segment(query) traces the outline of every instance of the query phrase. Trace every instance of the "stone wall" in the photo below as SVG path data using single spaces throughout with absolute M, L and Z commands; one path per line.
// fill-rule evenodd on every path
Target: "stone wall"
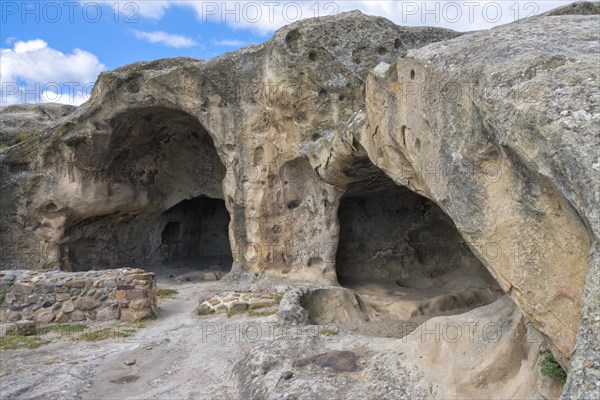
M 32 320 L 39 323 L 84 321 L 85 320 L 112 320 L 135 321 L 154 315 L 157 310 L 155 275 L 140 269 L 116 269 L 114 270 L 78 272 L 16 270 L 0 271 L 0 322 L 15 322 L 21 320 Z

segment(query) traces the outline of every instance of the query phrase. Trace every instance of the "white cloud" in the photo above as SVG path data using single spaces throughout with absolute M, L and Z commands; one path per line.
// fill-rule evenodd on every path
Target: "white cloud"
M 13 48 L 0 49 L 0 80 L 1 84 L 0 97 L 0 104 L 45 101 L 49 101 L 73 104 L 79 104 L 84 101 L 83 96 L 84 91 L 88 93 L 99 75 L 106 68 L 94 54 L 76 48 L 69 54 L 65 54 L 48 46 L 44 40 L 37 39 L 28 41 L 18 41 L 14 43 Z M 55 96 L 44 96 L 44 93 L 55 93 Z
M 20 41 L 15 43 L 14 48 L 14 53 L 25 53 L 43 49 L 47 47 L 47 43 L 41 39 L 38 39 L 25 42 Z
M 132 31 L 136 38 L 147 41 L 151 43 L 158 43 L 163 44 L 169 47 L 176 48 L 185 48 L 195 46 L 196 42 L 192 39 L 181 35 L 172 34 L 161 31 L 156 31 L 148 32 L 132 29 Z
M 249 44 L 245 42 L 237 39 L 224 39 L 220 40 L 212 39 L 211 42 L 213 45 L 229 47 L 242 47 Z
M 111 8 L 111 16 L 117 13 L 120 21 L 137 21 L 141 18 L 160 20 L 171 7 L 184 7 L 193 9 L 201 23 L 212 22 L 223 23 L 235 29 L 250 30 L 263 36 L 285 25 L 302 19 L 320 16 L 325 16 L 358 9 L 366 14 L 385 17 L 400 25 L 413 26 L 433 26 L 444 27 L 460 31 L 466 31 L 490 28 L 494 26 L 511 22 L 517 19 L 537 14 L 574 2 L 576 0 L 518 0 L 512 1 L 492 0 L 401 0 L 315 0 L 311 1 L 289 0 L 271 1 L 267 0 L 249 1 L 164 0 L 142 1 L 117 0 L 79 0 L 82 6 L 88 3 L 101 3 Z M 501 10 L 497 16 L 496 10 Z
M 466 31 L 490 28 L 494 26 L 507 23 L 574 2 L 576 0 L 555 0 L 533 1 L 529 0 L 503 1 L 480 0 L 436 1 L 357 0 L 341 1 L 320 0 L 308 1 L 208 1 L 173 0 L 169 2 L 161 1 L 163 12 L 170 6 L 188 7 L 193 9 L 201 23 L 212 22 L 224 23 L 233 28 L 250 30 L 260 34 L 268 34 L 285 25 L 302 19 L 330 15 L 353 10 L 360 10 L 366 14 L 385 17 L 400 25 L 411 26 L 432 26 L 443 27 L 460 31 Z
M 71 92 L 71 93 L 67 90 L 60 90 L 56 91 L 50 90 L 44 90 L 41 95 L 41 102 L 50 103 L 55 103 L 68 104 L 78 106 L 82 104 L 89 99 L 90 91 L 81 92 L 83 91 Z
M 144 17 L 157 20 L 163 17 L 167 9 L 169 9 L 173 3 L 173 1 L 167 0 L 145 0 L 141 1 L 121 0 L 80 0 L 81 6 L 84 7 L 96 7 L 97 4 L 103 4 L 110 8 L 110 13 L 112 18 L 118 17 L 118 21 L 123 21 L 131 23 L 139 21 L 140 17 Z

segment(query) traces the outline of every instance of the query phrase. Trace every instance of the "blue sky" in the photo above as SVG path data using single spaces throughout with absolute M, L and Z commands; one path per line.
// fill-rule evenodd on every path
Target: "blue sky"
M 100 72 L 134 62 L 169 57 L 186 56 L 207 59 L 244 46 L 265 41 L 280 27 L 303 18 L 332 14 L 358 9 L 368 14 L 384 16 L 401 25 L 416 26 L 439 26 L 461 31 L 485 29 L 567 4 L 573 1 L 340 1 L 183 1 L 179 0 L 107 1 L 5 1 L 0 2 L 0 82 L 0 105 L 28 102 L 59 102 L 79 105 L 86 100 L 93 83 Z

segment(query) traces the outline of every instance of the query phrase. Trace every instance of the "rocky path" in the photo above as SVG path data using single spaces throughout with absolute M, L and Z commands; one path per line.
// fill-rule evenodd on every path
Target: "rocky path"
M 459 341 L 437 341 L 432 335 L 424 337 L 417 331 L 403 339 L 377 337 L 313 325 L 299 326 L 284 324 L 276 315 L 262 316 L 215 314 L 200 316 L 196 314 L 199 299 L 206 299 L 224 291 L 280 288 L 279 283 L 239 281 L 182 282 L 162 277 L 157 281 L 160 288 L 178 290 L 176 296 L 159 300 L 159 317 L 134 326 L 111 326 L 114 330 L 135 329 L 135 333 L 127 338 L 115 337 L 97 341 L 71 341 L 64 339 L 34 349 L 7 350 L 0 352 L 0 399 L 81 399 L 85 400 L 140 399 L 209 399 L 355 399 L 484 398 L 492 392 L 503 398 L 552 398 L 551 392 L 559 389 L 540 379 L 536 370 L 539 344 L 517 341 L 507 334 L 492 342 L 483 340 L 476 334 L 469 338 L 478 341 L 474 346 L 465 336 Z M 490 305 L 459 315 L 434 318 L 427 322 L 429 331 L 451 324 L 455 326 L 476 321 L 481 324 L 500 323 L 522 324 L 520 315 L 511 301 L 504 297 Z M 505 354 L 492 365 L 487 365 L 488 355 Z M 509 375 L 493 374 L 494 371 L 511 371 Z M 487 376 L 485 386 L 477 380 Z M 463 360 L 477 360 L 476 366 Z
M 219 282 L 188 283 L 168 286 L 159 282 L 159 287 L 176 289 L 179 293 L 173 298 L 162 299 L 159 303 L 160 311 L 158 320 L 148 320 L 141 324 L 115 325 L 110 327 L 116 331 L 131 327 L 136 330 L 135 334 L 126 338 L 118 337 L 95 342 L 71 341 L 65 338 L 34 350 L 21 349 L 1 352 L 1 399 L 96 399 L 101 400 L 130 398 L 135 399 L 168 399 L 207 398 L 206 394 L 212 391 L 224 394 L 228 386 L 226 374 L 236 360 L 243 357 L 246 345 L 236 340 L 222 342 L 220 335 L 204 335 L 229 318 L 225 315 L 203 318 L 201 323 L 195 312 L 200 294 L 218 290 Z M 202 390 L 202 397 L 196 392 Z

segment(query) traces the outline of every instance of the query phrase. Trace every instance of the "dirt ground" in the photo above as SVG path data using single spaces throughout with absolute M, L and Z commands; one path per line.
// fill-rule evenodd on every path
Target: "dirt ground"
M 156 273 L 159 288 L 176 290 L 177 294 L 159 300 L 159 314 L 157 319 L 134 324 L 110 324 L 109 329 L 134 333 L 126 338 L 116 335 L 100 340 L 70 340 L 68 335 L 34 349 L 5 350 L 0 352 L 0 399 L 66 399 L 105 400 L 116 399 L 339 399 L 464 398 L 552 398 L 557 396 L 557 386 L 539 377 L 536 366 L 541 344 L 515 343 L 514 337 L 504 337 L 494 342 L 467 342 L 429 341 L 416 334 L 402 339 L 370 336 L 340 328 L 335 324 L 296 326 L 285 323 L 276 315 L 252 317 L 247 314 L 197 316 L 196 311 L 199 301 L 222 291 L 264 289 L 285 293 L 290 287 L 287 283 L 247 278 L 207 282 L 176 279 L 167 269 Z M 470 320 L 520 323 L 520 314 L 505 296 L 494 303 L 463 314 L 430 319 L 428 323 L 463 324 Z M 336 359 L 340 354 L 356 360 L 356 368 L 347 371 L 316 364 L 318 356 Z M 176 274 L 195 277 L 190 271 L 179 268 Z M 495 362 L 483 362 L 491 356 L 497 355 Z

